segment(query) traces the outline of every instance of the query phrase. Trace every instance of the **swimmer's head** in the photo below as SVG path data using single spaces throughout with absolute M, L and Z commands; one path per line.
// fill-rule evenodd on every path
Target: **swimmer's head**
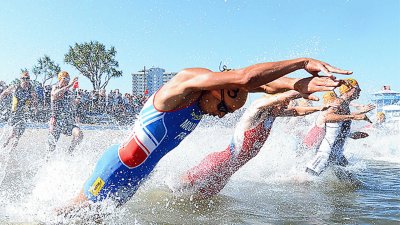
M 69 72 L 64 71 L 60 71 L 62 72 L 59 72 L 58 77 L 59 85 L 63 87 L 67 85 L 68 85 L 69 81 L 70 81 L 70 77 L 68 73 Z
M 341 95 L 342 94 L 349 92 L 352 88 L 356 88 L 359 87 L 358 83 L 355 79 L 351 78 L 347 78 L 349 79 L 345 79 L 343 84 L 339 87 L 339 91 Z
M 386 118 L 385 114 L 383 113 L 385 112 L 378 112 L 376 115 L 376 121 L 377 123 L 381 123 L 385 122 Z
M 62 71 L 58 73 L 58 81 L 61 81 L 59 80 L 65 79 L 69 81 L 70 78 L 69 73 L 65 71 Z
M 21 73 L 20 78 L 21 79 L 30 79 L 30 77 L 29 72 L 25 71 Z
M 248 92 L 238 89 L 220 89 L 214 90 L 203 91 L 200 101 L 200 106 L 203 112 L 207 114 L 215 116 L 222 117 L 229 113 L 231 113 L 242 107 L 245 103 L 247 98 Z
M 355 79 L 351 78 L 347 78 L 349 79 L 345 79 L 344 82 L 339 88 L 340 95 L 344 95 L 346 94 L 350 96 L 352 100 L 353 99 L 357 99 L 359 97 L 361 90 L 358 83 Z
M 335 92 L 333 91 L 327 91 L 329 92 L 325 92 L 322 97 L 323 101 L 323 104 L 327 104 L 332 103 L 336 100 L 337 96 Z
M 20 79 L 22 87 L 28 87 L 29 85 L 30 80 L 30 76 L 28 72 L 26 71 L 24 72 L 22 72 L 20 76 Z
M 26 72 L 22 72 L 20 76 L 20 80 L 23 81 L 30 81 L 30 77 L 29 72 L 25 71 Z

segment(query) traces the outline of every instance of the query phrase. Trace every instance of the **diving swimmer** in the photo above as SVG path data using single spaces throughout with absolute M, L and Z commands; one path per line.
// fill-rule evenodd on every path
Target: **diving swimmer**
M 49 122 L 49 126 L 48 145 L 50 151 L 54 151 L 56 147 L 56 143 L 60 137 L 61 133 L 62 133 L 68 136 L 72 136 L 72 140 L 68 151 L 72 152 L 75 148 L 81 141 L 83 138 L 82 132 L 79 127 L 75 124 L 74 111 L 73 109 L 74 105 L 78 103 L 73 94 L 69 89 L 76 83 L 78 78 L 76 76 L 70 83 L 70 77 L 67 71 L 61 71 L 58 75 L 58 83 L 52 87 L 51 96 L 51 117 Z
M 30 76 L 28 72 L 23 72 L 20 76 L 20 80 L 19 84 L 12 85 L 5 90 L 0 94 L 0 101 L 6 96 L 12 94 L 12 106 L 11 115 L 8 124 L 12 127 L 12 131 L 10 135 L 3 144 L 4 149 L 14 137 L 15 138 L 12 144 L 12 149 L 15 149 L 17 147 L 19 140 L 25 131 L 27 119 L 27 113 L 32 106 L 36 115 L 37 111 L 37 106 L 38 102 L 36 93 L 34 88 L 30 82 Z
M 132 133 L 126 142 L 119 145 L 109 147 L 99 159 L 91 176 L 86 182 L 82 191 L 78 197 L 74 199 L 74 203 L 78 204 L 90 201 L 95 202 L 110 198 L 120 205 L 129 200 L 143 181 L 147 178 L 162 157 L 180 144 L 180 142 L 194 130 L 204 114 L 208 114 L 221 117 L 242 107 L 245 103 L 249 92 L 275 93 L 284 90 L 296 90 L 303 96 L 313 99 L 315 96 L 309 96 L 312 92 L 331 90 L 340 85 L 340 81 L 336 80 L 331 73 L 346 74 L 351 74 L 352 72 L 333 67 L 326 63 L 311 58 L 300 58 L 291 60 L 256 64 L 240 69 L 221 72 L 216 72 L 203 68 L 192 68 L 182 70 L 150 97 L 144 105 L 139 115 Z M 301 79 L 288 78 L 284 76 L 299 69 L 303 69 L 314 76 Z M 318 76 L 319 71 L 326 76 Z
M 227 183 L 232 175 L 244 165 L 258 154 L 268 137 L 275 119 L 277 117 L 303 116 L 318 111 L 323 111 L 329 108 L 329 106 L 320 106 L 316 107 L 310 106 L 305 107 L 301 106 L 288 106 L 291 100 L 301 97 L 299 93 L 291 90 L 286 92 L 262 97 L 254 101 L 245 112 L 236 126 L 231 142 L 225 150 L 220 152 L 215 152 L 208 155 L 196 166 L 188 170 L 183 176 L 180 191 L 184 192 L 188 191 L 193 198 L 198 199 L 204 199 L 215 195 L 221 191 Z
M 362 132 L 350 132 L 352 120 L 363 120 L 371 122 L 365 114 L 375 108 L 373 106 L 365 107 L 362 111 L 351 113 L 349 106 L 351 101 L 358 99 L 361 91 L 357 81 L 354 79 L 345 79 L 345 83 L 339 87 L 340 96 L 336 98 L 336 94 L 333 91 L 325 93 L 323 97 L 325 103 L 334 102 L 339 106 L 337 107 L 333 107 L 322 113 L 317 117 L 315 127 L 309 131 L 315 135 L 308 135 L 308 138 L 313 139 L 320 139 L 319 141 L 313 140 L 306 140 L 317 148 L 316 154 L 308 164 L 306 170 L 310 174 L 319 176 L 329 165 L 333 165 L 344 166 L 348 165 L 348 161 L 343 154 L 345 141 L 349 137 L 355 139 L 365 138 L 369 134 Z

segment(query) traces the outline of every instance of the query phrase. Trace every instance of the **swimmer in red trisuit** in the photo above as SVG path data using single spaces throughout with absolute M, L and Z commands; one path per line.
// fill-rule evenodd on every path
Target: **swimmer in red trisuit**
M 215 152 L 208 155 L 196 166 L 188 170 L 183 176 L 180 191 L 187 192 L 195 198 L 200 199 L 208 198 L 220 192 L 227 183 L 232 175 L 253 158 L 257 155 L 269 136 L 272 126 L 276 117 L 303 116 L 318 111 L 323 111 L 329 108 L 329 106 L 309 107 L 296 106 L 292 107 L 288 107 L 290 100 L 302 97 L 297 91 L 287 91 L 287 92 L 271 95 L 267 95 L 254 101 L 245 112 L 236 126 L 231 142 L 225 150 L 220 152 Z

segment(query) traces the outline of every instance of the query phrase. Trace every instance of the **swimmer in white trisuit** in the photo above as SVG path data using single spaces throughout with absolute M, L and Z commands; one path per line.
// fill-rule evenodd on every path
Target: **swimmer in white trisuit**
M 349 163 L 343 154 L 344 149 L 343 148 L 347 137 L 355 139 L 364 138 L 368 136 L 368 134 L 363 132 L 350 132 L 351 122 L 353 120 L 364 120 L 370 122 L 365 113 L 370 111 L 375 107 L 365 107 L 363 111 L 354 113 L 350 113 L 349 105 L 352 100 L 358 99 L 361 89 L 360 89 L 357 81 L 353 79 L 346 79 L 344 84 L 339 87 L 340 97 L 336 97 L 335 92 L 329 92 L 324 95 L 324 101 L 327 102 L 334 101 L 339 107 L 333 107 L 323 113 L 317 118 L 315 127 L 310 132 L 315 134 L 313 138 L 318 139 L 317 135 L 323 135 L 323 140 L 316 144 L 317 146 L 317 151 L 315 157 L 311 160 L 307 166 L 306 171 L 311 174 L 315 175 L 319 175 L 331 164 L 336 165 L 345 166 Z M 316 140 L 308 140 L 306 141 L 315 144 Z M 312 135 L 308 135 L 308 138 L 312 139 Z
M 320 145 L 325 135 L 325 127 L 327 119 L 330 114 L 334 113 L 334 109 L 332 109 L 319 113 L 311 129 L 307 133 L 304 137 L 302 145 L 305 149 L 310 150 L 316 150 Z M 334 107 L 340 106 L 341 102 L 335 100 L 338 98 L 334 91 L 328 91 L 330 92 L 325 92 L 323 96 L 322 96 L 324 104 L 328 104 Z M 353 120 L 360 120 L 363 116 L 356 116 L 362 114 L 375 108 L 375 106 L 369 104 L 367 105 L 357 105 L 356 107 L 359 111 L 352 114 L 355 115 Z M 348 120 L 348 116 L 344 115 L 343 116 L 337 115 L 333 119 L 330 115 L 331 122 L 339 122 L 344 120 Z M 352 104 L 349 105 L 352 106 Z
M 288 91 L 274 95 L 267 95 L 254 101 L 245 112 L 237 125 L 232 139 L 230 144 L 224 151 L 212 153 L 208 155 L 196 166 L 188 170 L 182 177 L 182 183 L 179 191 L 185 193 L 189 192 L 194 198 L 199 199 L 208 198 L 220 192 L 228 182 L 230 177 L 244 165 L 258 154 L 268 137 L 276 117 L 289 116 L 303 116 L 318 111 L 326 110 L 330 106 L 308 107 L 297 106 L 293 107 L 288 107 L 289 101 L 301 97 L 299 93 L 295 91 Z

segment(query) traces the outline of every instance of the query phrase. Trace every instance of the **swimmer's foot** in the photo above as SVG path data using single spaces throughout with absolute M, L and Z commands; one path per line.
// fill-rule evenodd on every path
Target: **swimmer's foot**
M 64 206 L 57 208 L 54 209 L 55 212 L 57 216 L 70 217 L 70 215 L 72 215 L 76 213 L 82 209 L 89 206 L 89 202 L 80 203 L 76 203 L 72 202 Z
M 55 213 L 58 215 L 62 215 L 66 216 L 69 214 L 70 214 L 75 211 L 79 211 L 81 209 L 89 206 L 89 202 L 85 195 L 84 196 L 83 192 L 80 192 L 79 195 L 69 202 L 68 204 L 58 208 L 54 209 Z

